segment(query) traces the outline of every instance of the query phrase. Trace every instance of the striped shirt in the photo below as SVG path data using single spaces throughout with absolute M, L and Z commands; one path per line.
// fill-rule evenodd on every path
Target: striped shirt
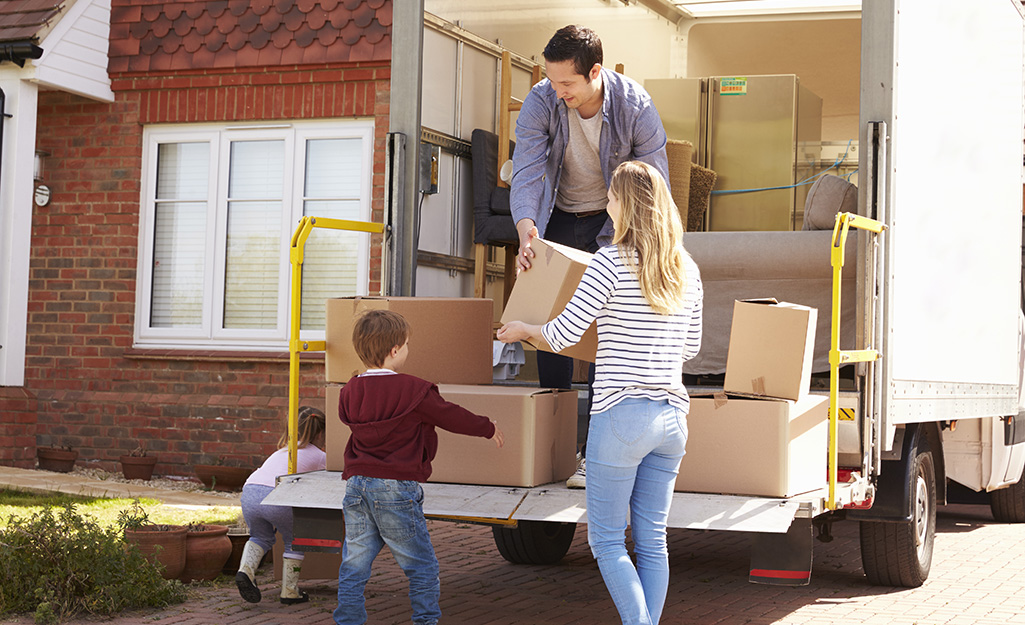
M 594 255 L 573 296 L 562 314 L 542 326 L 542 335 L 552 348 L 558 351 L 578 342 L 592 322 L 597 321 L 598 344 L 593 392 L 592 414 L 607 410 L 624 399 L 637 397 L 668 401 L 685 412 L 689 412 L 689 397 L 682 381 L 682 364 L 697 354 L 701 344 L 703 290 L 698 268 L 689 255 L 685 254 L 686 285 L 683 303 L 676 314 L 666 315 L 656 313 L 645 300 L 636 275 L 622 262 L 616 244 L 602 248 Z

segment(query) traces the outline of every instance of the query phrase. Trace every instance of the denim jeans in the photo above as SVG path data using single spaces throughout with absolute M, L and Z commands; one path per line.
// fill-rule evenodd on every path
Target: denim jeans
M 352 476 L 348 481 L 343 505 L 346 533 L 342 551 L 343 561 L 339 570 L 338 605 L 334 613 L 334 621 L 340 625 L 361 625 L 367 622 L 364 593 L 374 560 L 384 545 L 388 546 L 394 558 L 409 580 L 409 595 L 413 613 L 413 622 L 419 625 L 435 625 L 441 617 L 439 567 L 430 539 L 422 509 L 423 492 L 419 482 Z
M 666 528 L 674 485 L 687 440 L 686 413 L 664 401 L 629 399 L 591 417 L 588 439 L 587 491 L 588 540 L 602 576 L 624 624 L 654 624 L 659 622 L 667 593 L 669 573 Z M 632 562 L 625 545 L 625 533 L 629 517 L 637 566 Z

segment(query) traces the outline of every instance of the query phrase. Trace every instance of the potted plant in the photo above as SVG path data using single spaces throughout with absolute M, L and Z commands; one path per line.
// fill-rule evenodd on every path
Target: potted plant
M 246 467 L 232 466 L 238 462 L 229 460 L 222 456 L 213 464 L 198 464 L 193 466 L 194 473 L 207 488 L 222 491 L 233 491 L 240 490 L 254 469 Z
M 231 541 L 228 537 L 228 525 L 189 524 L 186 528 L 185 555 L 185 565 L 179 579 L 186 583 L 195 580 L 213 580 L 220 574 L 232 550 Z
M 65 473 L 71 472 L 79 455 L 78 451 L 69 446 L 37 447 L 37 456 L 39 468 L 43 470 Z
M 127 479 L 137 479 L 148 481 L 152 478 L 154 467 L 157 461 L 156 456 L 147 456 L 144 442 L 127 455 L 122 455 L 119 459 L 123 475 Z
M 126 543 L 135 544 L 146 558 L 152 562 L 158 563 L 162 568 L 161 574 L 164 579 L 176 579 L 181 575 L 185 565 L 186 551 L 186 527 L 178 525 L 154 524 L 149 521 L 148 515 L 136 498 L 131 508 L 120 511 L 117 524 L 122 528 Z
M 233 575 L 238 571 L 241 561 L 241 557 L 246 544 L 250 537 L 249 529 L 244 517 L 240 515 L 235 525 L 228 526 L 227 534 L 232 546 L 232 550 L 227 560 L 222 569 L 222 573 L 228 575 Z

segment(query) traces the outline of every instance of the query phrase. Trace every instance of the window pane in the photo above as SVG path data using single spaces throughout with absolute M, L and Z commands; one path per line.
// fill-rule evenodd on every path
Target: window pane
M 158 145 L 158 154 L 156 199 L 205 200 L 208 192 L 209 144 L 204 142 L 201 143 L 166 143 Z
M 279 283 L 281 202 L 229 202 L 228 213 L 226 265 L 223 327 L 230 329 L 274 329 L 277 325 L 277 308 Z
M 283 195 L 283 177 L 285 157 L 284 151 L 285 141 L 236 141 L 231 143 L 231 154 L 229 184 L 229 199 L 262 199 L 280 200 Z
M 206 203 L 181 203 L 158 203 L 155 208 L 155 228 L 151 312 L 151 327 L 202 327 L 205 243 Z
M 306 243 L 304 251 L 302 294 L 301 327 L 305 330 L 322 330 L 326 328 L 325 313 L 325 301 L 331 298 L 357 295 L 357 276 L 359 241 L 360 233 L 320 228 L 314 228 Z
M 306 176 L 303 195 L 308 198 L 359 198 L 362 169 L 362 143 L 360 139 L 318 139 L 307 141 L 306 168 Z

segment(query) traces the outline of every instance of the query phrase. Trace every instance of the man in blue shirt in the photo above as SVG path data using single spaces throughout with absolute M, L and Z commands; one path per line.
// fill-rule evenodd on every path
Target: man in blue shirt
M 631 79 L 602 67 L 603 57 L 601 41 L 591 29 L 570 25 L 558 30 L 543 50 L 547 79 L 536 84 L 524 100 L 517 122 L 510 204 L 520 241 L 517 263 L 517 271 L 529 271 L 534 254 L 530 246 L 531 238 L 539 236 L 554 242 L 593 253 L 612 241 L 613 225 L 606 212 L 608 184 L 617 165 L 628 160 L 641 160 L 654 166 L 668 183 L 668 166 L 665 131 L 653 102 L 643 87 Z M 570 388 L 573 366 L 571 358 L 538 351 L 538 368 L 541 387 Z M 566 482 L 569 487 L 583 488 L 585 483 L 584 447 L 579 470 Z M 593 384 L 594 367 L 592 363 L 588 380 Z

